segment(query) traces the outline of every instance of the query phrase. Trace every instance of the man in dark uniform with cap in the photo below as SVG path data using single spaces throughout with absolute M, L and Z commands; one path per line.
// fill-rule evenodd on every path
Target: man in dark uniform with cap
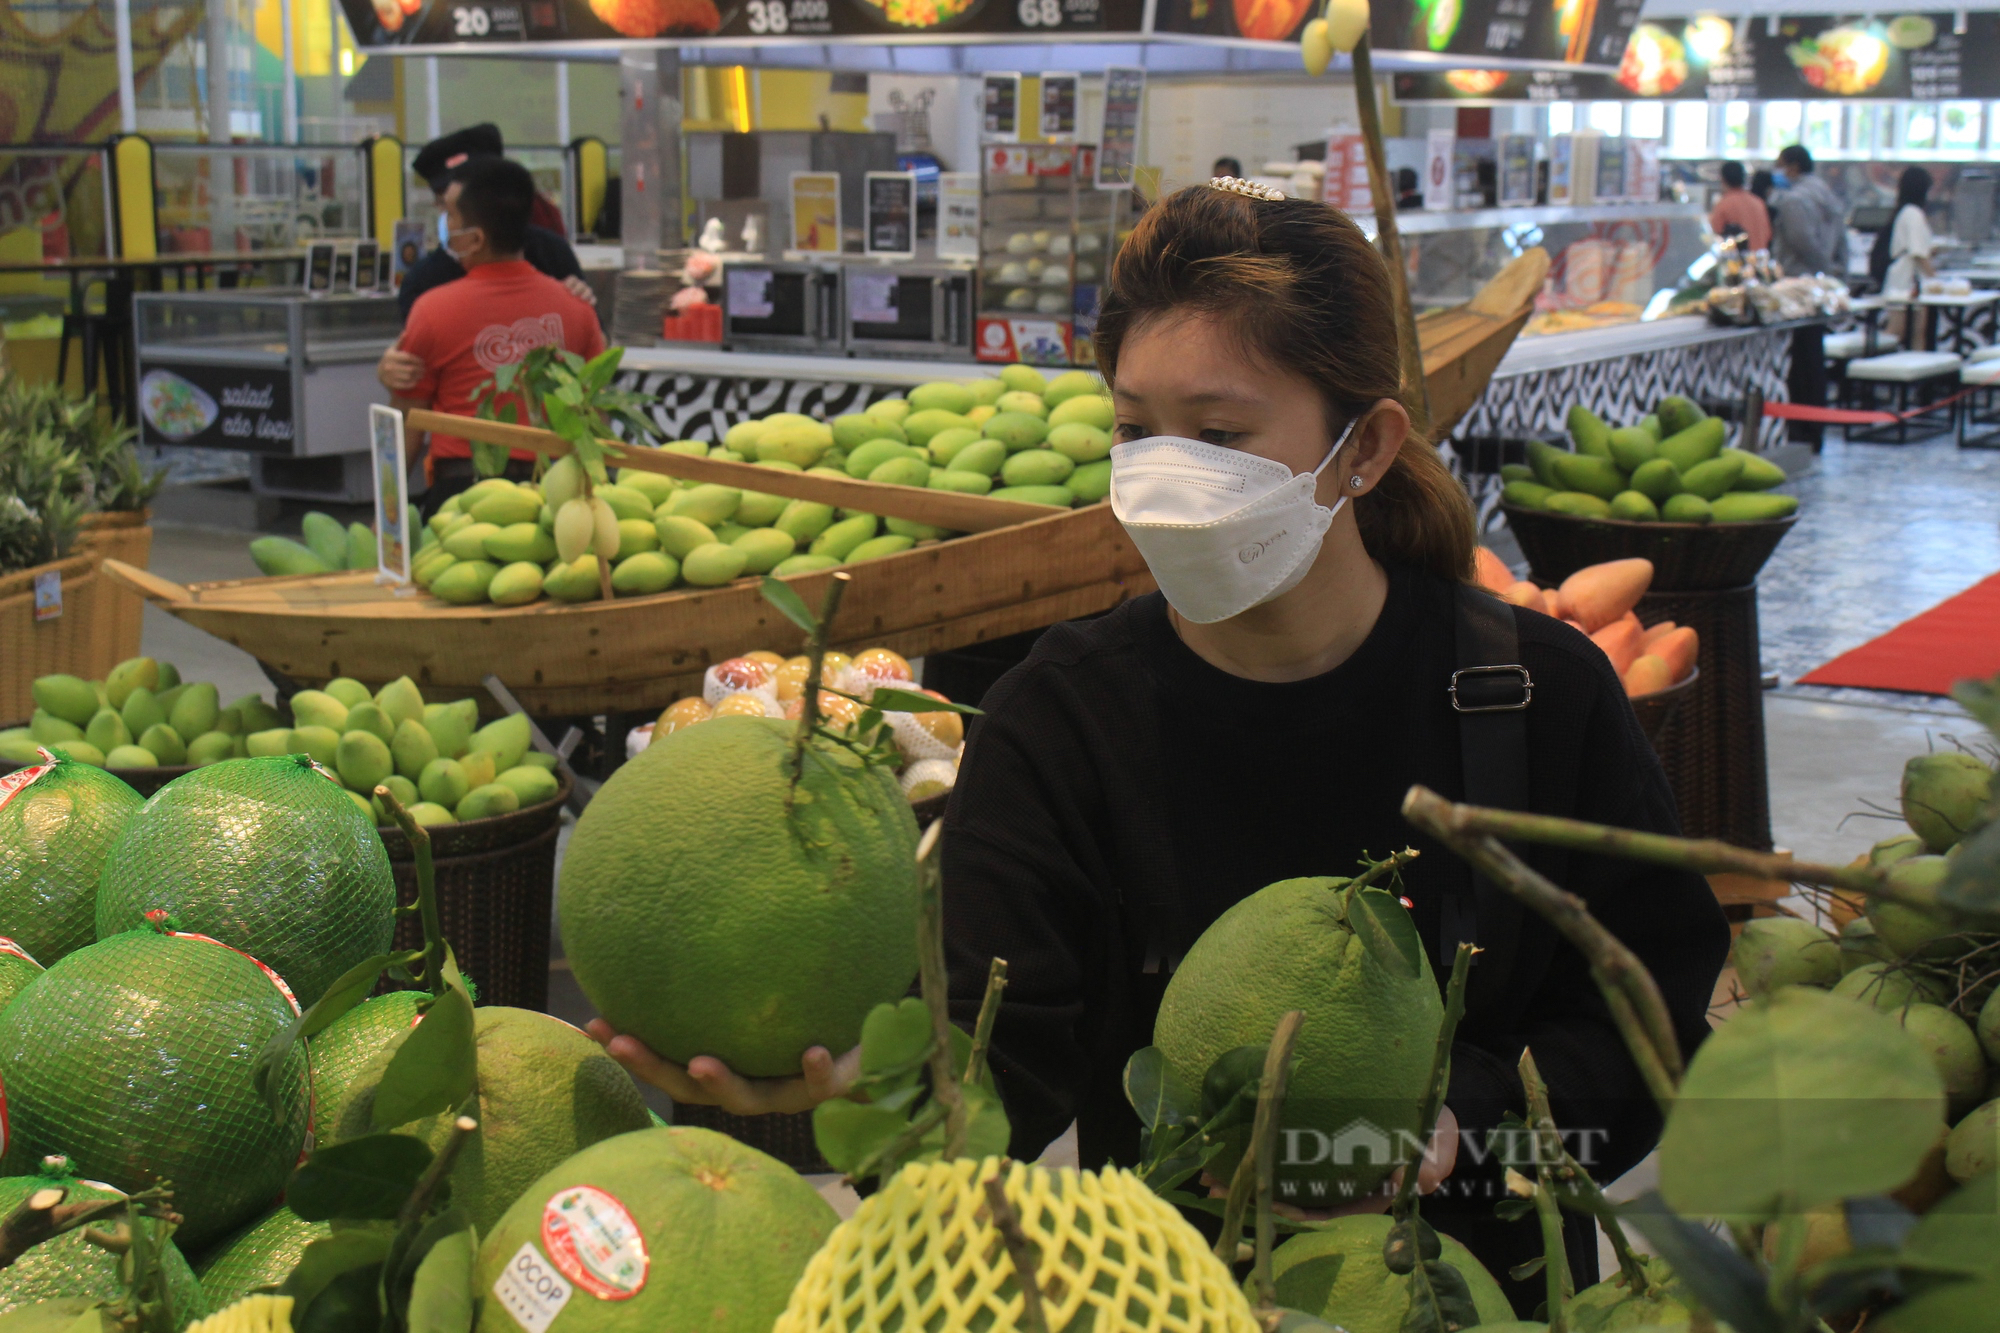
M 429 182 L 442 213 L 442 199 L 456 168 L 477 157 L 504 157 L 503 139 L 497 126 L 487 123 L 462 129 L 429 142 L 418 154 L 413 164 L 415 172 Z M 562 222 L 559 210 L 538 194 L 523 257 L 536 269 L 564 283 L 571 293 L 594 307 L 595 295 L 583 280 L 581 267 L 569 244 L 560 233 Z M 418 296 L 435 287 L 463 277 L 465 271 L 452 257 L 449 250 L 440 242 L 406 273 L 398 293 L 399 311 L 406 320 Z

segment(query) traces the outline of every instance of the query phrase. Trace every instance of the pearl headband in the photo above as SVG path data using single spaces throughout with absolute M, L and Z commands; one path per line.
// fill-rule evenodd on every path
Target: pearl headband
M 1272 202 L 1284 200 L 1287 196 L 1276 188 L 1231 176 L 1213 177 L 1208 183 L 1209 188 L 1222 192 L 1231 193 L 1262 201 Z

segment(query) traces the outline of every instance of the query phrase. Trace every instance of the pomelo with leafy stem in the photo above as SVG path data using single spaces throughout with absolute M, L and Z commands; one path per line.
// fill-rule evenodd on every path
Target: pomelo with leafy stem
M 0 1315 L 39 1302 L 63 1298 L 118 1299 L 125 1291 L 117 1256 L 87 1240 L 81 1230 L 70 1230 L 33 1246 L 0 1273 Z M 10 1213 L 38 1190 L 52 1186 L 66 1189 L 66 1204 L 119 1198 L 120 1192 L 96 1182 L 76 1178 L 65 1158 L 47 1158 L 38 1174 L 0 1178 L 0 1217 Z M 169 1239 L 162 1253 L 162 1266 L 177 1316 L 184 1320 L 202 1317 L 208 1310 L 203 1288 L 178 1247 Z
M 397 1043 L 418 1023 L 424 996 L 420 991 L 394 991 L 363 1001 L 308 1040 L 314 1105 L 323 1117 L 348 1103 L 357 1082 L 378 1066 L 383 1052 Z
M 44 967 L 95 940 L 95 902 L 103 865 L 127 820 L 143 805 L 143 799 L 127 783 L 100 768 L 59 757 L 50 765 L 31 765 L 0 778 L 0 929 Z
M 800 721 L 731 716 L 675 732 L 617 771 L 579 821 L 566 854 L 559 895 L 560 932 L 577 981 L 606 1021 L 677 1064 L 710 1054 L 746 1076 L 797 1075 L 804 1052 L 817 1044 L 838 1055 L 855 1046 L 871 1007 L 904 994 L 916 973 L 916 823 L 894 777 L 892 750 L 866 734 L 834 733 L 819 726 L 817 673 L 802 695 L 812 706 Z M 819 626 L 831 621 L 838 593 L 816 621 L 783 583 L 766 579 L 766 591 L 793 619 Z M 816 661 L 824 653 L 824 629 L 817 637 Z
M 333 777 L 301 755 L 227 760 L 191 772 L 161 788 L 126 824 L 105 863 L 97 895 L 96 928 L 101 939 L 144 925 L 148 911 L 166 910 L 187 930 L 204 934 L 261 959 L 285 978 L 302 1004 L 310 1006 L 348 969 L 388 948 L 394 931 L 395 887 L 386 852 L 370 818 Z
M 172 931 L 164 920 L 75 951 L 35 979 L 0 1014 L 0 1083 L 8 1096 L 8 1139 L 0 1170 L 24 1176 L 49 1154 L 66 1154 L 80 1175 L 132 1192 L 170 1180 L 176 1208 L 186 1219 L 178 1233 L 181 1243 L 196 1250 L 273 1205 L 304 1142 L 308 1117 L 306 1060 L 298 1050 L 274 1072 L 271 1106 L 258 1097 L 252 1065 L 266 1044 L 295 1020 L 297 1007 L 274 973 L 247 955 L 203 937 Z
M 1328 1206 L 1376 1188 L 1392 1171 L 1392 1160 L 1421 1137 L 1418 1119 L 1443 1010 L 1439 989 L 1410 916 L 1392 894 L 1337 878 L 1300 878 L 1273 884 L 1233 905 L 1201 934 L 1167 985 L 1155 1025 L 1155 1043 L 1185 1087 L 1200 1088 L 1219 1058 L 1236 1049 L 1263 1046 L 1281 1015 L 1296 1008 L 1306 1014 L 1285 1113 L 1294 1149 L 1279 1164 L 1279 1201 L 1305 1207 Z M 1207 1171 L 1225 1181 L 1239 1161 L 1246 1126 L 1238 1126 Z

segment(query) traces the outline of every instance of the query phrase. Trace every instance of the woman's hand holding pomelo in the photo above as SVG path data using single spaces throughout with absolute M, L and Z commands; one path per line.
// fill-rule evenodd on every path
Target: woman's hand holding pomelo
M 697 1056 L 685 1067 L 664 1059 L 635 1037 L 617 1032 L 607 1021 L 593 1018 L 585 1030 L 604 1047 L 609 1056 L 639 1080 L 663 1091 L 680 1104 L 717 1106 L 734 1115 L 756 1115 L 808 1111 L 820 1103 L 846 1094 L 859 1073 L 859 1046 L 836 1058 L 823 1046 L 810 1047 L 802 1057 L 799 1077 L 745 1078 L 712 1056 Z

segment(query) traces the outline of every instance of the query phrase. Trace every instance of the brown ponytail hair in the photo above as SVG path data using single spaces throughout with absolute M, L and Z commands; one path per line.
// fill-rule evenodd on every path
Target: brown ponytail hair
M 1172 311 L 1225 321 L 1257 355 L 1315 385 L 1327 404 L 1330 434 L 1381 399 L 1403 396 L 1397 330 L 1387 267 L 1363 234 L 1343 213 L 1315 201 L 1254 199 L 1201 185 L 1181 190 L 1148 209 L 1112 265 L 1095 336 L 1096 357 L 1108 383 L 1114 383 L 1121 344 L 1139 323 Z M 1431 445 L 1412 430 L 1376 487 L 1352 502 L 1364 546 L 1378 560 L 1411 564 L 1452 581 L 1471 579 L 1476 530 L 1471 500 Z

